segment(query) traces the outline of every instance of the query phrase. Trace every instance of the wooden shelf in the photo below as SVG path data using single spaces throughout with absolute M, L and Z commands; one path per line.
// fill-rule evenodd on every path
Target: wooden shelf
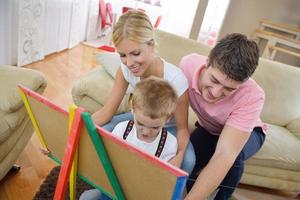
M 298 53 L 300 50 L 300 39 L 299 41 L 300 33 L 300 29 L 298 28 L 293 28 L 289 26 L 285 25 L 281 25 L 273 23 L 267 20 L 260 20 L 260 28 L 254 30 L 254 37 L 267 40 L 267 43 L 263 51 L 262 56 L 269 59 L 274 60 L 275 57 L 277 52 L 280 52 L 300 58 L 300 54 Z M 292 48 L 284 48 L 284 46 L 290 47 Z M 292 50 L 295 49 L 295 51 Z
M 264 19 L 260 19 L 262 20 L 259 20 L 261 30 L 266 30 L 264 29 L 268 28 L 272 29 L 276 31 L 280 31 L 284 33 L 290 34 L 293 38 L 299 40 L 300 38 L 300 28 L 293 27 L 289 25 L 284 24 L 280 24 L 269 21 L 271 20 Z
M 299 53 L 283 48 L 272 45 L 268 45 L 267 47 L 270 54 L 269 57 L 272 60 L 274 60 L 275 56 L 277 52 L 281 52 L 286 54 L 300 58 L 300 53 Z
M 300 45 L 300 41 L 296 39 L 291 38 L 284 35 L 283 35 L 269 31 L 262 30 L 260 29 L 256 29 L 255 32 L 255 34 L 259 34 L 261 36 L 266 39 L 270 39 L 270 37 L 272 37 L 288 41 L 294 43 L 298 45 Z

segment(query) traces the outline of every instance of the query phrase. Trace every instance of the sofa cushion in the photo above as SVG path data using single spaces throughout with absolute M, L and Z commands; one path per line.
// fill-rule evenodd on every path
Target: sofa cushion
M 275 167 L 283 169 L 296 170 L 300 170 L 300 140 L 297 139 L 296 136 L 289 132 L 289 130 L 283 127 L 278 126 L 274 125 L 268 124 L 268 130 L 266 134 L 266 140 L 262 147 L 257 154 L 255 154 L 252 158 L 247 161 L 247 163 L 262 166 Z
M 1 96 L 0 103 L 0 110 L 7 113 L 12 112 L 19 109 L 22 104 L 23 104 L 17 87 L 18 84 L 21 84 L 35 91 L 37 91 L 40 87 L 44 88 L 46 87 L 46 83 L 44 75 L 40 72 L 35 70 L 16 67 L 8 66 L 0 66 L 0 92 Z
M 295 119 L 288 124 L 287 124 L 286 128 L 292 133 L 300 140 L 300 117 L 296 119 Z
M 292 170 L 288 170 L 272 167 L 267 167 L 247 164 L 245 167 L 244 173 L 242 177 L 241 183 L 253 185 L 263 187 L 286 191 L 297 192 L 299 193 L 300 189 L 300 174 L 298 171 Z M 286 199 L 285 197 L 281 200 Z
M 163 31 L 156 29 L 155 32 L 155 38 L 158 45 L 157 49 L 158 53 L 158 55 L 168 62 L 169 62 L 177 66 L 178 66 L 180 61 L 183 56 L 193 53 L 197 53 L 203 55 L 208 55 L 211 49 L 212 48 L 198 41 L 190 39 Z
M 106 100 L 110 94 L 112 88 L 114 83 L 114 79 L 106 73 L 104 68 L 100 67 L 88 73 L 75 82 L 74 86 L 72 89 L 72 97 L 76 105 L 85 108 L 89 112 L 93 113 L 101 108 L 105 104 Z M 118 109 L 117 113 L 125 112 L 129 110 L 129 106 L 128 102 L 129 94 L 126 94 L 121 103 Z
M 281 63 L 261 58 L 259 61 L 259 65 L 254 74 L 253 77 L 260 86 L 264 89 L 266 97 L 264 106 L 262 112 L 261 116 L 263 121 L 267 123 L 274 124 L 280 126 L 285 126 L 293 120 L 300 117 L 300 97 L 299 93 L 300 83 L 300 69 L 296 67 L 291 66 Z
M 95 54 L 97 62 L 102 66 L 111 77 L 115 78 L 117 70 L 118 70 L 121 64 L 121 60 L 119 54 L 115 53 L 105 52 L 100 52 Z
M 112 78 L 115 79 L 116 74 L 121 64 L 121 60 L 119 54 L 115 53 L 106 52 L 102 52 L 100 53 L 96 53 L 96 59 L 97 61 Z M 131 85 L 128 85 L 128 90 L 127 88 L 126 94 L 131 94 L 133 91 L 133 89 Z
M 20 109 L 14 112 L 8 113 L 6 113 L 2 111 L 0 111 L 0 144 L 4 142 L 14 131 L 16 129 L 17 129 L 24 119 L 26 115 L 26 112 L 25 107 L 21 107 Z
M 11 131 L 9 126 L 7 122 L 4 117 L 7 114 L 5 113 L 4 112 L 0 110 L 0 144 L 4 141 L 5 141 L 8 136 L 10 132 Z

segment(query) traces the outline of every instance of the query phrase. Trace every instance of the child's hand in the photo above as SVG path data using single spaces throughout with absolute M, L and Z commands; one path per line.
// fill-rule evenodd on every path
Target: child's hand
M 41 148 L 40 149 L 41 153 L 48 156 L 51 152 L 47 149 Z

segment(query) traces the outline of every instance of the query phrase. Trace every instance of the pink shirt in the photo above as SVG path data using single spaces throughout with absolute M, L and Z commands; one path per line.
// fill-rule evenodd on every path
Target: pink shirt
M 266 126 L 260 119 L 260 114 L 263 107 L 265 96 L 264 92 L 260 86 L 251 78 L 246 81 L 231 95 L 226 97 L 215 103 L 207 103 L 202 97 L 198 85 L 199 76 L 207 59 L 207 57 L 196 54 L 191 54 L 182 58 L 180 65 L 188 80 L 189 86 L 189 98 L 191 106 L 198 116 L 198 123 L 212 134 L 219 135 L 222 131 L 225 125 L 227 125 L 245 132 L 252 132 L 254 127 L 262 127 L 265 132 Z

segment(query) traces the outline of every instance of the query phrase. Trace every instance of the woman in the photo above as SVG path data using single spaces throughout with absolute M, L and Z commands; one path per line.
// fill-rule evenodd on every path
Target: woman
M 136 84 L 141 80 L 151 76 L 159 77 L 168 81 L 176 91 L 179 98 L 174 118 L 171 122 L 166 125 L 167 130 L 177 137 L 178 145 L 178 150 L 176 156 L 169 162 L 172 164 L 183 169 L 189 173 L 193 170 L 195 160 L 195 156 L 193 148 L 189 140 L 190 135 L 188 131 L 188 124 L 187 120 L 188 116 L 188 83 L 186 78 L 181 69 L 165 61 L 155 54 L 155 50 L 154 29 L 148 17 L 143 11 L 131 10 L 121 16 L 113 29 L 112 38 L 114 44 L 120 56 L 122 63 L 116 74 L 115 83 L 105 105 L 98 111 L 93 114 L 93 118 L 96 124 L 102 125 L 104 129 L 111 131 L 119 122 L 132 119 L 132 114 L 129 112 L 114 116 L 124 96 L 129 84 L 134 88 Z M 96 189 L 84 193 L 80 199 L 99 199 L 99 193 Z
M 195 162 L 195 158 L 192 145 L 190 144 L 188 148 L 188 152 L 189 157 L 184 157 L 189 141 L 190 135 L 188 131 L 187 119 L 188 111 L 188 83 L 182 71 L 177 67 L 165 61 L 156 55 L 155 52 L 154 29 L 148 17 L 143 11 L 131 10 L 121 16 L 114 27 L 112 35 L 113 42 L 120 56 L 122 63 L 116 74 L 116 77 L 114 85 L 110 95 L 105 105 L 98 111 L 93 114 L 93 118 L 96 124 L 101 125 L 107 130 L 111 131 L 117 123 L 127 120 L 132 119 L 131 112 L 121 114 L 113 117 L 117 110 L 124 96 L 129 84 L 134 88 L 136 83 L 145 78 L 152 76 L 160 77 L 170 82 L 176 91 L 179 97 L 177 108 L 175 114 L 175 120 L 172 120 L 172 123 L 167 124 L 167 128 L 172 134 L 177 135 L 178 145 L 178 150 L 177 155 L 169 162 L 174 165 L 180 167 L 183 160 L 182 168 L 190 173 L 192 170 Z

